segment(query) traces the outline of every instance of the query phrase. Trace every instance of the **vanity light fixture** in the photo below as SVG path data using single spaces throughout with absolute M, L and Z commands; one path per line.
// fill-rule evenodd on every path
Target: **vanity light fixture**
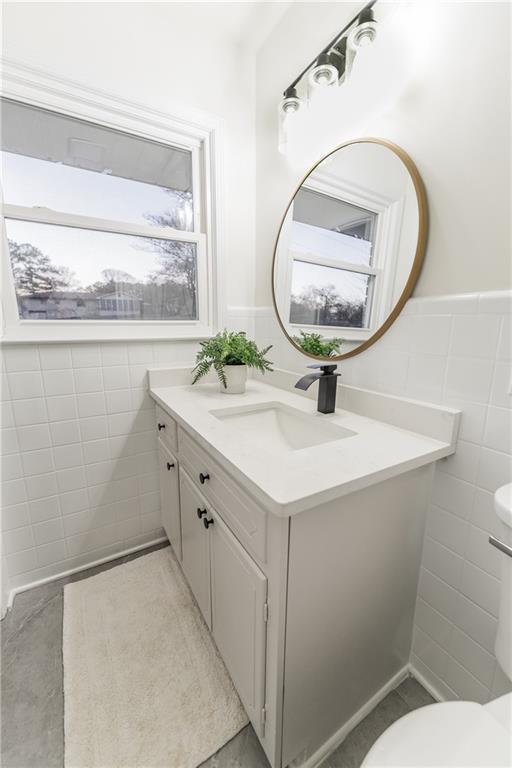
M 376 38 L 377 23 L 374 16 L 373 7 L 378 0 L 371 0 L 338 34 L 295 79 L 284 92 L 279 105 L 279 111 L 282 116 L 299 111 L 307 99 L 299 94 L 301 90 L 298 86 L 307 75 L 308 87 L 313 90 L 332 86 L 345 80 L 350 67 L 350 63 L 356 54 L 358 49 L 371 43 Z M 353 53 L 347 58 L 347 44 Z

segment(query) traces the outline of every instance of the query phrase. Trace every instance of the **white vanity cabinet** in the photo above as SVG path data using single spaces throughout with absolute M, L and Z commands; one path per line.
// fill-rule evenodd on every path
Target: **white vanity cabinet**
M 294 768 L 317 765 L 375 704 L 402 680 L 408 671 L 424 521 L 434 459 L 453 452 L 452 443 L 433 440 L 429 461 L 412 462 L 399 473 L 351 488 L 349 492 L 282 514 L 258 494 L 267 473 L 286 472 L 289 454 L 279 463 L 270 451 L 263 464 L 261 450 L 257 456 L 262 470 L 252 487 L 239 466 L 253 454 L 246 450 L 238 455 L 228 440 L 219 449 L 220 429 L 211 411 L 224 406 L 225 396 L 206 386 L 202 389 L 176 386 L 152 391 L 157 402 L 156 425 L 160 449 L 163 523 L 180 561 L 185 575 L 272 768 Z M 413 449 L 428 452 L 428 440 L 409 431 L 400 431 L 343 413 L 338 418 L 357 430 L 379 430 L 387 436 L 378 445 L 414 442 Z M 318 449 L 302 472 L 320 476 L 331 458 L 326 447 L 324 454 Z M 355 458 L 348 452 L 345 460 L 331 471 L 354 472 L 367 455 L 363 451 Z M 270 403 L 292 396 L 252 383 L 255 401 L 260 390 Z M 373 452 L 370 470 L 382 454 L 372 448 L 373 431 L 366 443 Z M 446 415 L 429 411 L 429 422 Z M 298 484 L 303 474 L 294 470 L 293 477 Z

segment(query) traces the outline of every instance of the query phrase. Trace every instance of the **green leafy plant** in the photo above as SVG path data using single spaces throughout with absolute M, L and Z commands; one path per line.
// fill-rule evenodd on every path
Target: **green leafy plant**
M 306 353 L 314 356 L 325 357 L 332 357 L 340 354 L 340 348 L 343 342 L 342 338 L 335 338 L 324 340 L 320 334 L 312 332 L 307 332 L 301 331 L 299 336 L 293 336 L 293 341 Z
M 222 385 L 227 389 L 227 384 L 224 367 L 226 366 L 246 365 L 261 372 L 272 371 L 271 362 L 264 357 L 272 346 L 259 350 L 255 342 L 247 339 L 245 332 L 229 332 L 225 330 L 200 344 L 201 348 L 196 357 L 196 365 L 193 370 L 193 384 L 206 375 L 213 366 Z

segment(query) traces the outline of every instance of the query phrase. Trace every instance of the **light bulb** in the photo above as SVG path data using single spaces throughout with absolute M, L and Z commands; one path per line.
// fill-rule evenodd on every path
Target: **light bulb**
M 288 88 L 285 92 L 279 106 L 280 111 L 285 114 L 289 114 L 297 112 L 301 107 L 301 99 L 297 96 L 297 92 L 295 88 Z
M 365 47 L 369 45 L 375 40 L 377 33 L 377 24 L 372 9 L 365 9 L 359 16 L 357 25 L 353 28 L 349 34 L 348 41 L 350 46 L 354 49 Z
M 329 54 L 324 53 L 319 55 L 314 66 L 310 71 L 308 76 L 309 84 L 314 87 L 317 86 L 319 87 L 330 86 L 336 83 L 339 75 L 338 70 L 332 60 L 333 57 Z

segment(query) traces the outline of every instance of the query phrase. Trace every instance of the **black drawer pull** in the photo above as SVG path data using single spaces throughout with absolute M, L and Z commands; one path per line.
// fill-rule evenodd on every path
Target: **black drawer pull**
M 200 483 L 204 485 L 205 481 L 210 479 L 210 475 L 207 473 L 208 474 L 203 474 L 202 471 L 199 475 Z
M 206 517 L 203 521 L 204 526 L 207 530 L 210 525 L 213 525 L 214 521 L 213 519 L 208 520 Z
M 204 515 L 208 514 L 206 509 L 197 508 L 197 515 L 200 520 Z
M 170 469 L 175 467 L 175 464 L 173 463 L 167 462 L 166 467 L 167 465 L 167 470 L 171 470 Z
M 163 423 L 157 423 L 158 431 L 162 431 L 161 430 L 166 428 L 166 425 Z

